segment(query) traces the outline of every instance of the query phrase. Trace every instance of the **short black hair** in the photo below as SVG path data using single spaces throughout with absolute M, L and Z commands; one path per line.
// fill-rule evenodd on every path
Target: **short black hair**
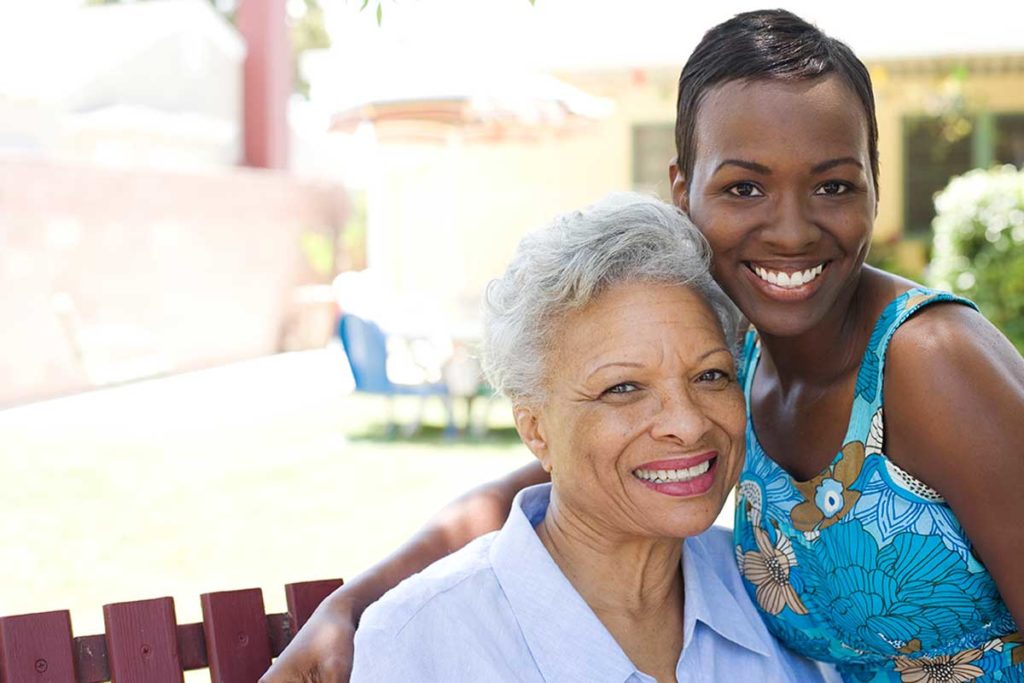
M 868 125 L 869 158 L 876 194 L 878 189 L 878 132 L 873 91 L 869 71 L 846 44 L 827 35 L 814 26 L 787 10 L 775 9 L 742 13 L 708 30 L 684 66 L 679 80 L 675 134 L 678 167 L 689 185 L 694 166 L 696 116 L 704 98 L 714 86 L 735 80 L 771 80 L 792 81 L 811 80 L 835 72 L 851 89 L 863 105 Z

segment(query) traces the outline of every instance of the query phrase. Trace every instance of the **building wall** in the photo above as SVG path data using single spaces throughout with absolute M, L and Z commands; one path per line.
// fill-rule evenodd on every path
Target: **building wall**
M 186 174 L 139 170 L 120 170 L 7 157 L 0 159 L 0 318 L 7 322 L 0 337 L 0 406 L 86 389 L 96 381 L 89 368 L 130 375 L 152 370 L 179 371 L 275 352 L 296 286 L 314 280 L 300 249 L 300 236 L 308 231 L 331 234 L 339 229 L 345 217 L 345 195 L 337 186 L 304 184 L 282 174 L 242 170 Z

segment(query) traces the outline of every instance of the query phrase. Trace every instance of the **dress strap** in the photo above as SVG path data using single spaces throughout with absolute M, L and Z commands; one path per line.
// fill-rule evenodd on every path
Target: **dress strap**
M 937 303 L 948 302 L 966 305 L 977 310 L 977 306 L 973 302 L 948 292 L 919 287 L 915 287 L 901 294 L 888 304 L 876 323 L 864 353 L 857 379 L 849 429 L 844 444 L 853 441 L 872 442 L 880 449 L 884 436 L 881 414 L 885 360 L 887 349 L 893 336 L 900 326 L 923 307 Z
M 739 365 L 737 375 L 738 382 L 743 389 L 747 415 L 750 415 L 751 408 L 750 401 L 751 387 L 759 355 L 759 337 L 752 326 L 745 334 L 741 352 L 739 358 Z

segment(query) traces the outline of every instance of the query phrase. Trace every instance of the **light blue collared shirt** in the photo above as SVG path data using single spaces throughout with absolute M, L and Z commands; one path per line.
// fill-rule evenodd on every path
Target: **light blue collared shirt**
M 550 483 L 527 488 L 515 497 L 509 519 L 501 530 L 480 538 L 400 584 L 364 612 L 355 640 L 352 683 L 421 681 L 635 683 L 657 683 L 653 677 L 639 671 L 559 569 L 533 529 L 544 517 L 550 497 Z M 682 556 L 685 597 L 684 644 L 675 672 L 678 683 L 754 680 L 762 682 L 839 680 L 830 670 L 790 652 L 771 637 L 745 591 L 735 564 L 731 532 L 717 527 L 685 541 Z

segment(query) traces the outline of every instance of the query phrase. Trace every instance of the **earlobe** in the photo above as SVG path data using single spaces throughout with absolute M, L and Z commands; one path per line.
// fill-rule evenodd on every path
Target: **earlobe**
M 670 163 L 669 172 L 670 185 L 673 202 L 677 207 L 685 213 L 688 213 L 688 194 L 687 183 L 684 175 L 680 170 L 678 166 L 678 162 L 674 160 Z
M 514 419 L 517 431 L 524 443 L 540 462 L 545 471 L 550 472 L 551 468 L 550 457 L 540 418 L 533 409 L 523 406 L 515 406 L 513 410 Z

